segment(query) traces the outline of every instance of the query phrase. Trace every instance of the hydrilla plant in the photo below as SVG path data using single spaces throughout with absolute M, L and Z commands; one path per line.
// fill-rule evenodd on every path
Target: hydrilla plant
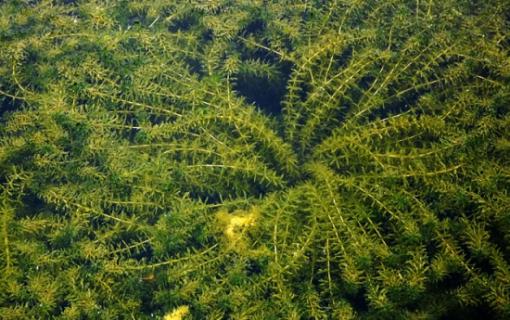
M 147 319 L 180 314 L 202 319 L 459 319 L 510 316 L 509 223 L 510 96 L 509 5 L 504 1 L 369 1 L 198 1 L 11 1 L 0 3 L 0 269 L 0 313 L 4 319 Z

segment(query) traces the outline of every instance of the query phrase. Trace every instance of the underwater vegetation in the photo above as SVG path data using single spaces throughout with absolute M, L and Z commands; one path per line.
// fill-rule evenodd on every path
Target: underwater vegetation
M 501 0 L 288 0 L 92 1 L 9 0 L 0 2 L 0 319 L 510 319 L 510 2 Z

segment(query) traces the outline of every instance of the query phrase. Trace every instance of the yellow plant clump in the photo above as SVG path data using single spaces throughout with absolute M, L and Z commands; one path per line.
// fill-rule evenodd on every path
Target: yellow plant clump
M 258 208 L 253 207 L 248 211 L 238 210 L 230 214 L 227 210 L 222 210 L 217 214 L 217 218 L 223 227 L 223 233 L 226 237 L 230 244 L 234 244 L 241 240 L 242 236 L 248 227 L 253 227 L 256 221 L 259 214 Z
M 180 306 L 174 309 L 170 312 L 165 315 L 163 319 L 164 320 L 182 320 L 186 316 L 189 314 L 189 307 L 184 305 L 185 306 Z

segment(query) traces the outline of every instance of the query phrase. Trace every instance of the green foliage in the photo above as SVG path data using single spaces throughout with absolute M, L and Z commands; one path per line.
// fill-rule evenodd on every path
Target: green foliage
M 158 319 L 182 306 L 187 306 L 195 319 L 469 319 L 510 317 L 510 107 L 510 5 L 505 1 L 409 1 L 405 0 L 309 1 L 49 1 L 10 1 L 0 2 L 0 313 L 3 319 Z

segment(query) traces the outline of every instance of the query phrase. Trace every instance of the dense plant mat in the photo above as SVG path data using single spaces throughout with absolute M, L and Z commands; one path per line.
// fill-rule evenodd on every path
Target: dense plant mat
M 501 0 L 437 0 L 163 1 L 8 1 L 0 1 L 0 314 L 2 319 L 254 319 L 510 319 L 510 2 Z

